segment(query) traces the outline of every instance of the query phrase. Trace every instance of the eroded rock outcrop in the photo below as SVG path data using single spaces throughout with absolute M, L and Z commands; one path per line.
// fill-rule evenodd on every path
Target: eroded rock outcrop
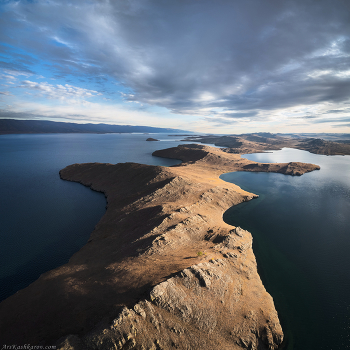
M 222 243 L 217 244 L 214 248 L 216 258 L 211 258 L 183 270 L 167 280 L 155 286 L 151 291 L 148 298 L 142 300 L 130 308 L 124 308 L 113 322 L 80 339 L 71 335 L 60 342 L 61 349 L 143 349 L 276 349 L 283 339 L 283 333 L 271 298 L 261 286 L 261 282 L 257 272 L 251 246 L 252 240 L 249 232 L 237 228 L 230 231 L 226 237 L 222 237 Z

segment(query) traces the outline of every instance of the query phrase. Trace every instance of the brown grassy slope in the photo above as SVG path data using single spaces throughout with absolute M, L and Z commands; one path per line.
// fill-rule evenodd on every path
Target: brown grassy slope
M 246 134 L 242 135 L 237 135 L 215 136 L 191 137 L 187 137 L 186 140 L 198 142 L 211 144 L 215 144 L 216 146 L 227 147 L 227 152 L 237 154 L 242 154 L 255 153 L 262 152 L 268 150 L 278 150 L 284 147 L 297 147 L 298 143 L 298 140 L 290 137 L 280 136 L 275 135 L 271 134 L 270 137 L 264 136 L 264 137 L 257 134 Z
M 305 150 L 315 154 L 332 155 L 350 155 L 350 144 L 346 143 L 336 142 L 319 139 L 307 139 L 299 141 L 297 148 Z
M 152 155 L 168 158 L 180 159 L 184 162 L 177 168 L 185 167 L 187 173 L 189 169 L 193 169 L 192 174 L 197 174 L 196 176 L 203 174 L 206 179 L 214 174 L 218 176 L 224 172 L 235 171 L 273 172 L 281 173 L 287 175 L 301 175 L 308 172 L 321 169 L 318 165 L 298 162 L 282 163 L 259 163 L 243 158 L 238 154 L 230 153 L 229 150 L 194 144 L 189 144 L 163 150 L 155 151 Z M 182 173 L 179 168 L 175 171 Z

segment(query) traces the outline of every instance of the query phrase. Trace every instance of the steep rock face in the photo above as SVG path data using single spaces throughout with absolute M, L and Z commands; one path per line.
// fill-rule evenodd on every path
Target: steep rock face
M 130 163 L 112 165 L 95 163 L 70 165 L 60 172 L 61 179 L 79 182 L 105 194 L 107 198 L 107 211 L 93 231 L 87 244 L 74 255 L 67 264 L 46 273 L 28 287 L 0 303 L 0 344 L 29 344 L 51 345 L 59 340 L 61 349 L 203 349 L 240 349 L 275 349 L 281 342 L 283 337 L 272 299 L 265 290 L 257 273 L 255 258 L 252 251 L 250 233 L 224 223 L 221 216 L 231 206 L 253 199 L 255 195 L 219 178 L 222 172 L 241 170 L 252 162 L 219 149 L 196 145 L 165 150 L 161 155 L 186 160 L 182 165 L 168 168 Z M 300 170 L 318 168 L 300 162 Z M 286 165 L 274 164 L 274 172 Z M 263 166 L 253 162 L 258 167 Z

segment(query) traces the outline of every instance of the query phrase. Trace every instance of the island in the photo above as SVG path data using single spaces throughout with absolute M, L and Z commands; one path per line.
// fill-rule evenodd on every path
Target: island
M 160 141 L 158 139 L 152 138 L 147 138 L 146 141 Z
M 297 162 L 280 164 L 258 163 L 218 148 L 195 144 L 188 144 L 154 152 L 152 155 L 182 160 L 181 164 L 169 167 L 153 166 L 131 163 L 107 164 L 98 163 L 74 164 L 60 170 L 60 177 L 65 180 L 78 182 L 106 195 L 108 209 L 93 231 L 86 245 L 73 255 L 67 264 L 45 273 L 34 283 L 0 303 L 0 344 L 56 345 L 60 350 L 119 349 L 165 349 L 277 349 L 283 341 L 283 333 L 272 297 L 266 291 L 259 276 L 253 251 L 251 234 L 243 228 L 228 225 L 223 220 L 223 213 L 233 205 L 252 200 L 257 196 L 219 178 L 222 173 L 236 171 L 252 171 L 277 172 L 295 177 L 320 168 L 316 165 Z

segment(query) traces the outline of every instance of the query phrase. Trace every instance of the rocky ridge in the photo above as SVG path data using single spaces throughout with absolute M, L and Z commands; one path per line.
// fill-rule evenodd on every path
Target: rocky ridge
M 102 326 L 81 339 L 72 335 L 65 338 L 60 345 L 61 349 L 191 349 L 276 349 L 284 338 L 272 300 L 257 282 L 258 278 L 251 251 L 251 234 L 237 227 L 214 249 L 221 258 L 211 258 L 183 270 L 174 276 L 152 288 L 148 298 L 140 301 L 131 308 L 123 308 L 117 318 L 109 325 Z M 244 306 L 245 293 L 249 290 L 255 296 L 248 304 Z
M 254 171 L 278 171 L 286 174 L 297 175 L 320 168 L 315 165 L 300 163 L 262 165 L 212 147 L 193 145 L 185 145 L 158 152 L 154 155 L 182 159 L 183 164 L 168 168 L 130 163 L 112 165 L 95 163 L 70 165 L 59 172 L 62 179 L 79 182 L 105 194 L 107 198 L 107 211 L 92 233 L 88 243 L 64 265 L 42 275 L 36 282 L 0 303 L 0 338 L 2 343 L 50 345 L 56 343 L 58 349 L 148 349 L 276 349 L 282 342 L 283 334 L 271 296 L 266 291 L 259 277 L 252 248 L 252 238 L 249 232 L 227 225 L 222 219 L 223 212 L 233 205 L 252 199 L 256 196 L 220 179 L 219 175 L 224 172 L 237 170 Z
M 275 172 L 287 175 L 299 176 L 312 171 L 321 169 L 318 165 L 299 162 L 279 163 L 260 163 L 248 160 L 235 153 L 235 151 L 231 149 L 219 149 L 211 147 L 194 144 L 189 144 L 163 150 L 156 151 L 152 154 L 161 157 L 170 158 L 182 160 L 184 162 L 179 166 L 187 166 L 195 162 L 195 167 L 210 167 L 212 171 L 216 171 L 215 168 L 218 167 L 222 170 L 227 169 L 227 171 L 242 171 L 265 172 Z

